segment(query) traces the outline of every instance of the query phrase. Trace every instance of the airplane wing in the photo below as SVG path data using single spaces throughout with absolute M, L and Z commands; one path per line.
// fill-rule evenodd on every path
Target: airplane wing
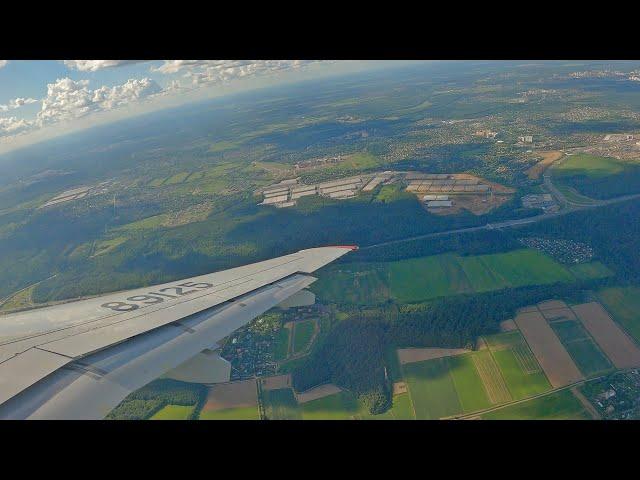
M 172 282 L 0 317 L 0 419 L 102 419 L 130 393 L 193 357 L 258 316 L 311 284 L 315 279 L 310 273 L 342 256 L 357 247 L 336 246 L 307 249 L 296 253 L 228 270 Z

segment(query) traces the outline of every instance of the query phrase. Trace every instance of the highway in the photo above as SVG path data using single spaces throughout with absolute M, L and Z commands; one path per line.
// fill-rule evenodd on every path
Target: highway
M 408 237 L 401 239 L 393 240 L 363 247 L 359 250 L 366 250 L 374 248 L 402 243 L 407 241 L 432 238 L 476 231 L 509 228 L 530 224 L 557 217 L 563 216 L 580 210 L 596 208 L 635 199 L 640 198 L 640 193 L 622 196 L 606 200 L 593 200 L 592 204 L 588 205 L 573 203 L 566 198 L 555 186 L 552 180 L 551 165 L 545 171 L 543 175 L 543 182 L 548 191 L 553 195 L 561 206 L 560 210 L 556 212 L 537 215 L 521 219 L 516 219 L 493 223 L 488 223 L 484 225 L 431 233 Z

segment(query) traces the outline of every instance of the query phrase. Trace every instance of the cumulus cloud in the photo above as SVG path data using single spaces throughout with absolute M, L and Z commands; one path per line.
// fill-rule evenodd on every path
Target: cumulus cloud
M 4 67 L 8 64 L 8 61 L 6 60 L 0 60 L 0 69 Z
M 138 101 L 144 98 L 161 92 L 161 87 L 154 81 L 148 78 L 138 79 L 129 79 L 126 83 L 109 88 L 104 86 L 94 91 L 93 102 L 98 104 L 100 108 L 108 110 L 131 102 Z
M 107 68 L 109 68 L 142 62 L 138 60 L 64 60 L 63 63 L 69 68 L 75 70 L 86 72 L 93 72 Z
M 62 78 L 47 86 L 47 95 L 42 102 L 42 107 L 37 116 L 38 123 L 42 125 L 62 120 L 68 120 L 81 117 L 93 112 L 109 110 L 133 102 L 138 101 L 160 92 L 161 88 L 156 82 L 148 78 L 138 79 L 130 79 L 126 83 L 112 87 L 103 86 L 95 90 L 90 90 L 88 80 L 75 81 L 69 78 Z
M 37 102 L 37 100 L 32 98 L 25 98 L 19 97 L 13 100 L 12 100 L 6 105 L 0 104 L 0 111 L 6 112 L 6 111 L 19 108 L 25 105 L 31 104 Z
M 238 61 L 234 60 L 167 60 L 159 67 L 151 69 L 164 74 L 172 74 L 183 72 L 185 77 L 195 85 L 226 83 L 233 80 L 252 76 L 272 74 L 285 71 L 296 70 L 315 62 L 313 61 L 287 60 L 261 60 L 257 61 L 247 60 Z
M 33 126 L 33 122 L 23 119 L 19 119 L 15 117 L 0 117 L 0 135 L 17 134 L 29 129 Z

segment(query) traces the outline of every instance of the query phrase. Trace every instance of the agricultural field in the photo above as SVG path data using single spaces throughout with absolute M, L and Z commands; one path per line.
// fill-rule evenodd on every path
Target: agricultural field
M 625 167 L 623 163 L 616 159 L 608 157 L 602 157 L 581 153 L 567 156 L 560 162 L 553 167 L 555 177 L 567 177 L 581 175 L 593 178 L 603 177 L 618 174 L 623 172 Z
M 572 320 L 563 320 L 549 323 L 552 328 L 584 376 L 588 377 L 604 373 L 613 367 L 609 360 L 601 351 L 590 336 L 578 321 Z
M 513 400 L 518 400 L 548 391 L 551 387 L 544 373 L 520 332 L 516 330 L 500 334 L 484 337 L 493 358 L 501 373 L 510 395 Z
M 466 412 L 481 410 L 490 406 L 492 402 L 489 398 L 500 398 L 499 385 L 486 379 L 493 379 L 495 374 L 492 370 L 493 362 L 485 357 L 489 352 L 478 352 L 475 354 L 470 354 L 448 357 L 447 361 L 449 368 L 449 372 L 452 378 L 463 411 Z
M 150 419 L 153 420 L 186 420 L 190 419 L 195 409 L 195 406 L 167 405 L 153 415 Z
M 301 409 L 297 402 L 292 389 L 290 388 L 282 388 L 284 389 L 266 390 L 262 390 L 262 400 L 264 407 L 265 415 L 266 419 L 273 420 L 298 420 L 302 418 Z
M 209 389 L 205 402 L 199 415 L 199 419 L 206 420 L 225 420 L 229 419 L 252 420 L 260 420 L 260 415 L 258 405 L 258 397 L 256 381 L 252 379 L 239 382 L 235 382 L 222 384 L 217 384 Z
M 95 243 L 93 254 L 90 256 L 95 257 L 106 254 L 115 249 L 124 243 L 128 240 L 126 237 L 117 237 L 112 239 L 99 241 Z
M 607 309 L 613 316 L 635 340 L 638 343 L 640 343 L 640 287 L 634 286 L 629 287 L 615 287 L 603 289 L 598 292 L 598 297 Z
M 586 200 L 579 198 L 584 195 L 591 198 L 604 199 L 638 192 L 640 188 L 640 168 L 637 161 L 623 161 L 615 158 L 596 156 L 582 153 L 567 157 L 554 167 L 554 175 L 558 181 L 558 187 L 565 196 L 572 202 L 586 204 Z
M 274 347 L 274 361 L 281 361 L 285 360 L 288 356 L 289 345 L 290 339 L 290 329 L 283 327 L 277 332 Z
M 204 410 L 200 412 L 199 417 L 200 420 L 260 420 L 260 414 L 257 406 L 253 407 L 244 407 L 232 408 L 217 410 Z
M 598 345 L 617 368 L 628 368 L 640 366 L 640 349 L 632 340 L 609 315 L 607 311 L 597 302 L 590 302 L 585 304 L 575 305 L 572 308 L 586 329 Z
M 314 336 L 316 328 L 316 320 L 302 320 L 294 323 L 293 343 L 292 347 L 294 355 L 302 352 L 308 348 Z
M 518 330 L 486 337 L 486 343 L 489 347 L 482 350 L 401 365 L 411 398 L 413 409 L 418 419 L 436 419 L 481 411 L 500 404 L 521 399 L 548 391 L 551 387 L 539 365 Z
M 520 311 L 514 320 L 526 340 L 528 345 L 543 369 L 552 386 L 556 388 L 576 382 L 584 378 L 574 361 L 564 347 L 543 315 L 537 311 Z
M 481 415 L 481 418 L 488 420 L 585 420 L 593 418 L 568 388 L 566 389 L 543 396 L 495 410 Z
M 361 415 L 363 411 L 362 407 L 354 396 L 347 392 L 340 392 L 335 394 L 300 404 L 301 415 L 303 420 L 346 420 L 351 419 L 357 415 Z
M 35 289 L 36 285 L 31 286 L 26 288 L 15 293 L 14 295 L 7 299 L 2 303 L 0 303 L 0 312 L 5 311 L 11 311 L 23 309 L 28 308 L 33 306 L 32 294 L 34 289 Z
M 450 374 L 447 358 L 440 358 L 432 360 L 403 365 L 404 376 L 409 388 L 412 402 L 417 419 L 437 419 L 462 413 L 462 407 L 452 378 Z
M 586 263 L 573 265 L 569 266 L 570 272 L 580 280 L 598 279 L 612 276 L 615 274 L 611 270 L 599 261 L 595 261 Z
M 329 302 L 358 304 L 360 305 L 382 303 L 390 298 L 403 303 L 419 302 L 435 298 L 464 293 L 479 293 L 513 287 L 575 281 L 574 275 L 564 266 L 542 253 L 531 249 L 520 249 L 504 253 L 464 257 L 452 254 L 437 255 L 383 263 L 367 263 L 343 265 L 328 268 L 326 273 L 312 288 L 322 301 Z

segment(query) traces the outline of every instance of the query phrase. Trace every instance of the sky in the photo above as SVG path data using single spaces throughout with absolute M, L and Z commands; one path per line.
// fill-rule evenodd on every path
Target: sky
M 187 102 L 222 96 L 243 91 L 310 79 L 395 66 L 405 62 L 356 61 L 242 60 L 168 60 L 144 61 L 119 60 L 0 60 L 0 154 L 40 141 L 94 126 L 165 108 L 178 106 Z

